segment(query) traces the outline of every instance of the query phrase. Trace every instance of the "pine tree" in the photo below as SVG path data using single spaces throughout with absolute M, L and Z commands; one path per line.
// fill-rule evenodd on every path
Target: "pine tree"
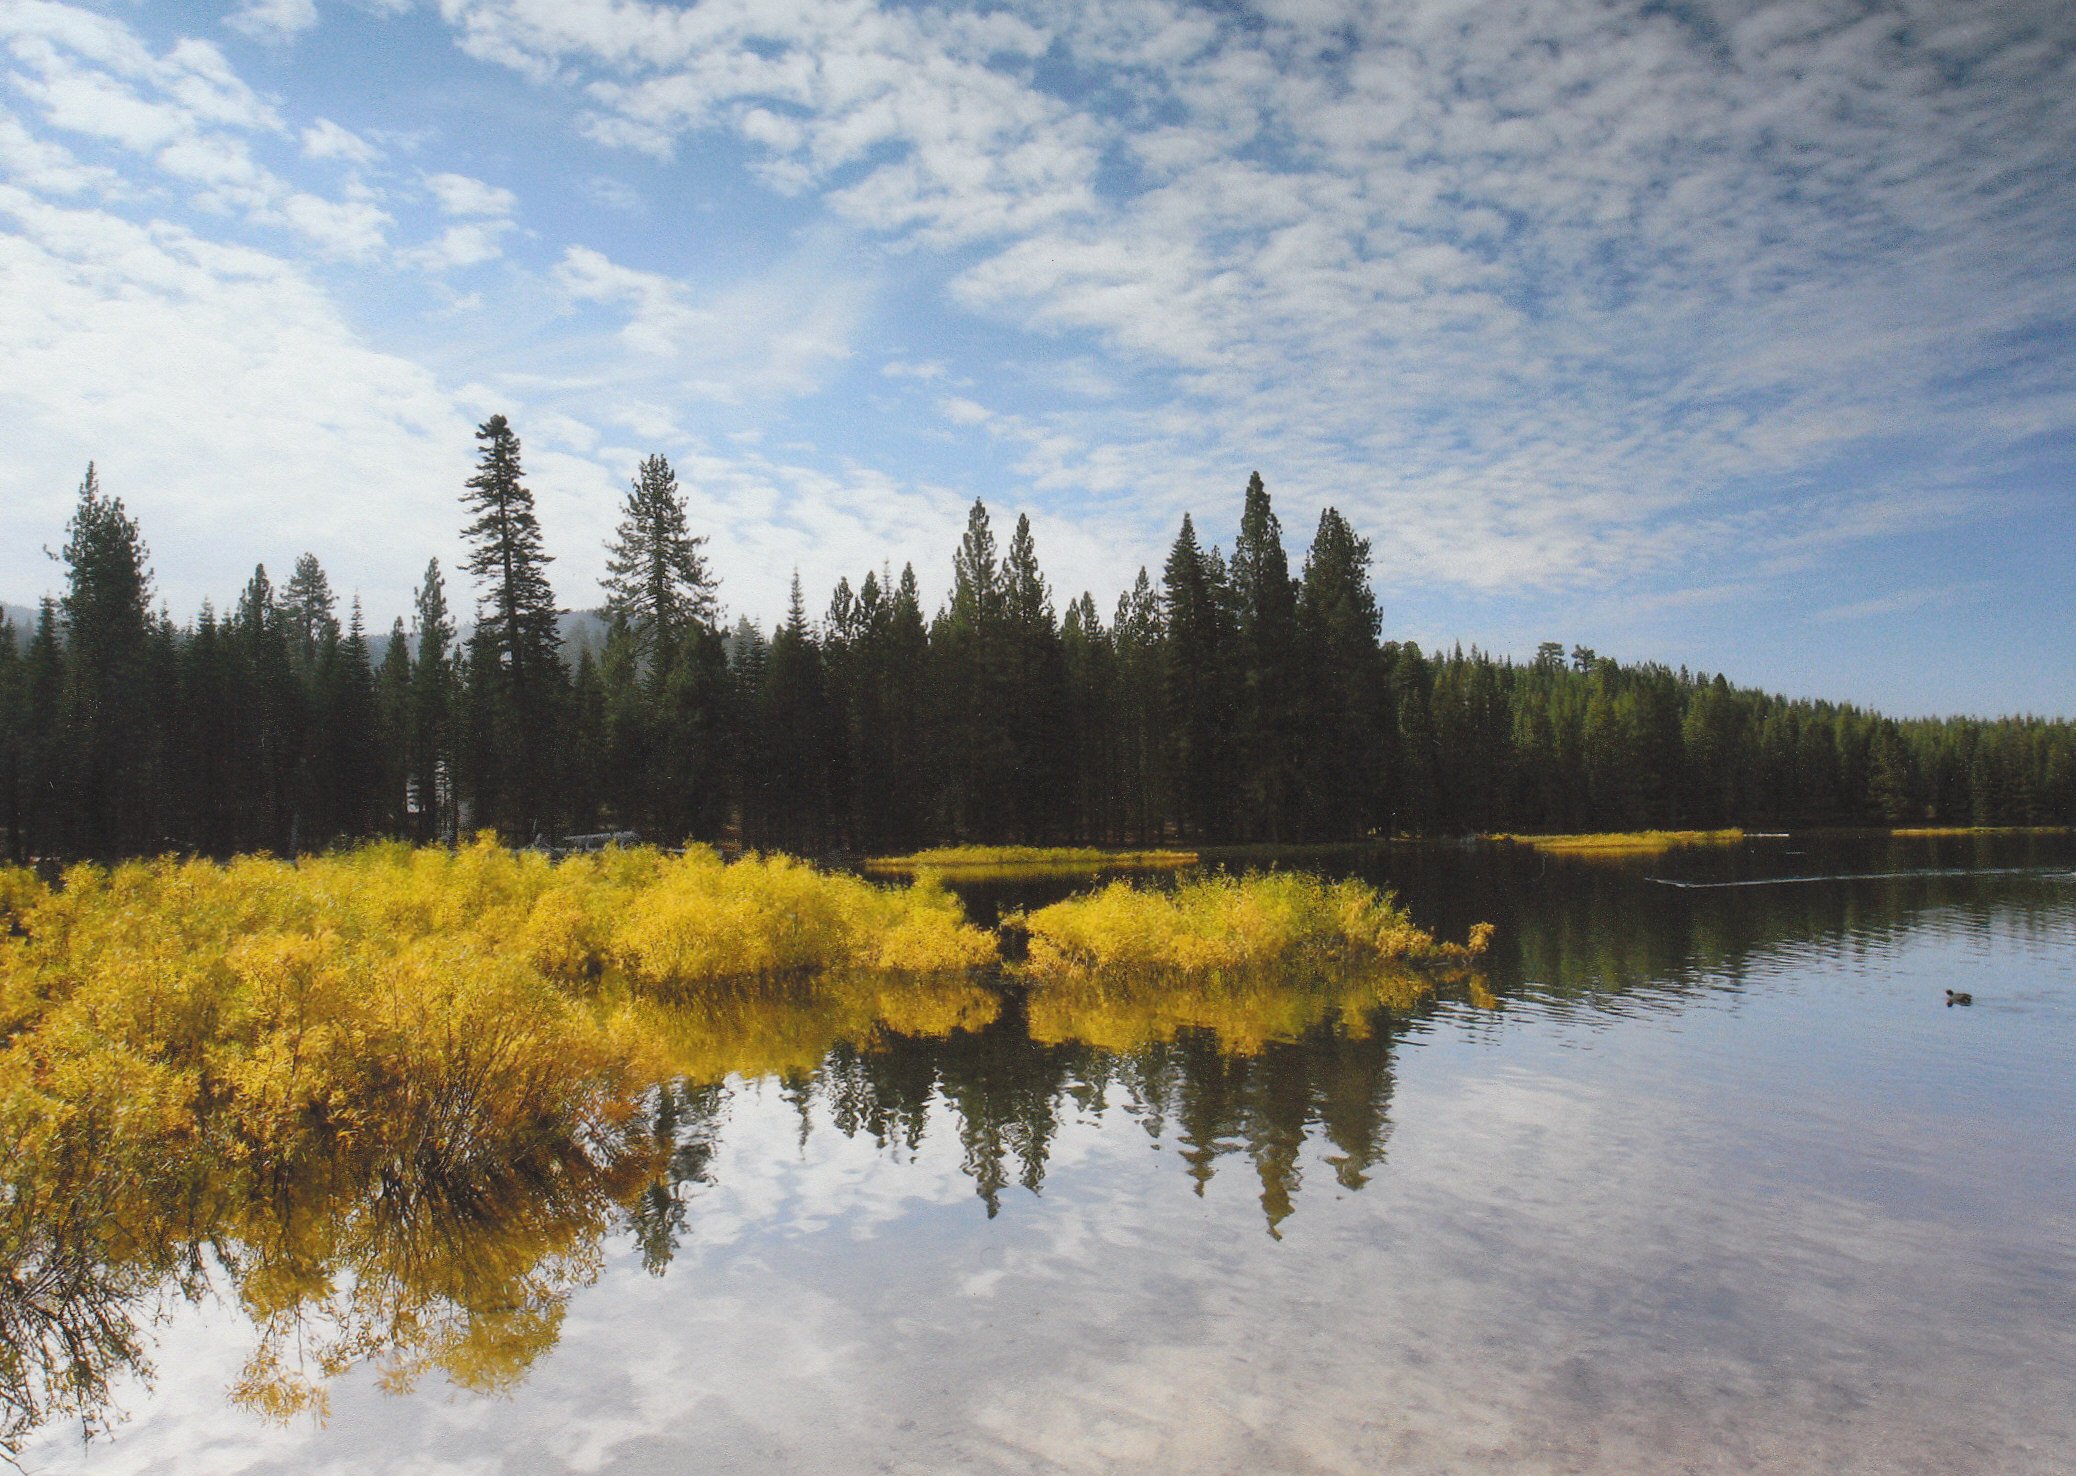
M 181 740 L 184 712 L 181 682 L 181 650 L 183 635 L 163 606 L 151 620 L 136 703 L 144 719 L 145 733 L 140 772 L 134 777 L 139 786 L 140 809 L 135 817 L 145 850 L 163 852 L 179 849 L 184 807 L 182 797 L 191 758 Z
M 17 634 L 11 618 L 0 612 L 0 854 L 18 865 L 27 859 L 27 842 L 24 828 L 23 789 L 28 726 L 26 676 Z
M 647 831 L 656 828 L 655 796 L 652 790 L 656 712 L 641 671 L 641 657 L 624 615 L 610 616 L 597 668 L 604 706 L 604 725 L 600 758 L 604 801 L 614 826 Z
M 182 720 L 180 737 L 189 759 L 183 793 L 185 811 L 182 823 L 189 844 L 207 855 L 223 855 L 235 849 L 239 839 L 236 830 L 243 737 L 240 720 L 247 709 L 239 680 L 237 657 L 219 623 L 213 604 L 205 600 L 181 655 Z
M 847 788 L 837 796 L 838 826 L 848 847 L 869 852 L 882 848 L 886 828 L 884 812 L 887 784 L 896 758 L 887 750 L 885 647 L 890 607 L 877 572 L 867 571 L 855 598 L 845 603 L 849 584 L 841 580 L 831 606 L 832 645 L 840 642 L 845 652 L 832 669 L 831 700 L 836 712 L 847 762 Z
M 149 743 L 140 694 L 151 631 L 151 573 L 140 530 L 119 499 L 104 495 L 90 462 L 61 556 L 66 568 L 66 592 L 62 598 L 65 682 L 61 723 L 72 782 L 64 800 L 76 850 L 99 854 L 131 849 L 148 839 L 138 820 L 148 809 L 151 779 L 147 759 Z
M 1258 471 L 1250 476 L 1230 571 L 1242 668 L 1241 745 L 1243 785 L 1240 808 L 1242 832 L 1251 838 L 1281 841 L 1295 823 L 1298 763 L 1303 739 L 1291 684 L 1296 641 L 1296 589 L 1281 540 L 1281 529 Z
M 1164 567 L 1163 587 L 1169 739 L 1178 819 L 1186 837 L 1222 840 L 1228 831 L 1232 794 L 1232 736 L 1237 706 L 1233 680 L 1234 637 L 1230 596 L 1221 555 L 1200 549 L 1191 519 L 1187 514 Z
M 1396 647 L 1390 669 L 1390 707 L 1396 721 L 1395 750 L 1401 763 L 1397 774 L 1390 776 L 1393 808 L 1379 813 L 1380 828 L 1415 834 L 1431 833 L 1438 823 L 1439 793 L 1433 699 L 1433 667 L 1416 643 L 1408 641 Z M 1330 793 L 1319 774 L 1310 774 L 1311 830 L 1316 835 L 1345 835 L 1345 827 L 1336 827 L 1320 802 Z M 1307 668 L 1308 674 L 1323 671 L 1324 658 L 1315 656 Z M 1301 627 L 1301 641 L 1307 641 L 1308 655 L 1312 655 L 1307 629 Z M 1327 752 L 1340 752 L 1338 743 Z
M 237 826 L 241 845 L 295 853 L 303 843 L 302 775 L 308 714 L 308 696 L 294 669 L 289 638 L 267 570 L 260 564 L 240 597 L 234 620 L 234 637 L 240 668 L 240 685 L 247 701 L 239 729 L 248 752 L 241 756 L 241 806 L 246 813 Z
M 422 843 L 453 836 L 453 716 L 456 675 L 452 644 L 456 633 L 446 602 L 443 576 L 437 558 L 432 558 L 414 595 L 417 653 L 412 667 L 408 744 L 408 762 L 416 838 Z
M 320 652 L 322 722 L 318 734 L 322 757 L 321 802 L 314 808 L 324 835 L 352 840 L 364 838 L 376 832 L 380 769 L 381 739 L 374 678 L 360 603 L 354 599 L 345 638 L 329 640 Z
M 787 619 L 772 639 L 762 695 L 760 733 L 763 760 L 769 779 L 766 820 L 769 843 L 797 854 L 812 854 L 822 849 L 827 836 L 828 712 L 819 642 L 806 617 L 797 573 L 793 580 Z
M 1020 516 L 1001 570 L 1005 681 L 1001 719 L 1008 759 L 1008 821 L 1014 838 L 1031 843 L 1055 837 L 1063 821 L 1064 803 L 1072 793 L 1066 768 L 1066 669 L 1050 591 L 1039 567 L 1029 518 Z
M 932 781 L 932 773 L 942 773 L 928 761 L 939 745 L 931 726 L 931 715 L 939 704 L 932 702 L 929 636 L 920 603 L 918 582 L 912 565 L 905 564 L 888 611 L 880 670 L 884 684 L 885 751 L 889 756 L 888 780 L 884 794 L 879 844 L 893 851 L 909 850 L 945 833 L 944 804 Z
M 1168 809 L 1166 636 L 1161 609 L 1146 568 L 1140 567 L 1132 591 L 1119 597 L 1112 633 L 1117 657 L 1119 711 L 1116 719 L 1120 748 L 1120 798 L 1129 835 L 1143 846 L 1159 841 Z
M 23 825 L 29 855 L 56 855 L 62 852 L 67 817 L 65 806 L 69 786 L 66 762 L 68 752 L 61 714 L 65 674 L 58 602 L 46 596 L 40 603 L 37 621 L 25 659 L 23 677 L 29 726 L 24 741 Z
M 767 831 L 773 785 L 771 768 L 763 756 L 763 697 L 769 669 L 770 647 L 758 626 L 745 615 L 728 634 L 725 644 L 729 675 L 730 708 L 727 726 L 731 735 L 730 764 L 737 801 L 740 835 L 746 844 L 761 844 Z
M 726 818 L 730 748 L 728 730 L 731 705 L 730 683 L 722 637 L 702 619 L 692 622 L 672 648 L 673 656 L 656 701 L 655 757 L 650 784 L 652 824 L 662 839 L 717 839 Z
M 474 517 L 463 530 L 472 550 L 465 566 L 482 586 L 471 667 L 479 704 L 477 795 L 483 818 L 497 820 L 509 834 L 532 837 L 552 822 L 557 704 L 561 684 L 556 609 L 545 569 L 548 563 L 531 491 L 524 484 L 519 441 L 502 414 L 492 416 L 476 432 L 480 447 L 477 473 L 467 480 L 463 503 Z
M 1070 605 L 1062 624 L 1061 643 L 1066 679 L 1065 716 L 1068 736 L 1064 747 L 1074 798 L 1070 828 L 1077 841 L 1103 843 L 1114 839 L 1119 829 L 1118 787 L 1121 779 L 1115 652 L 1110 633 L 1104 628 L 1091 593 L 1086 592 Z
M 711 628 L 718 612 L 714 581 L 701 551 L 707 538 L 688 535 L 685 503 L 668 460 L 659 454 L 644 459 L 623 503 L 621 520 L 608 549 L 607 612 L 625 617 L 639 653 L 649 664 L 652 680 L 659 685 L 675 664 L 677 649 L 694 626 Z
M 864 657 L 857 599 L 846 576 L 839 577 L 820 631 L 825 700 L 830 714 L 826 754 L 826 780 L 833 837 L 838 846 L 853 844 L 859 827 L 852 806 L 856 773 L 855 731 Z
M 394 620 L 376 676 L 376 702 L 380 739 L 379 773 L 376 812 L 378 830 L 388 835 L 405 836 L 415 833 L 408 805 L 411 788 L 410 762 L 413 709 L 413 674 L 406 626 L 401 616 Z
M 954 560 L 952 594 L 930 638 L 940 704 L 940 723 L 953 829 L 962 837 L 977 840 L 1005 840 L 1012 828 L 1010 794 L 1015 757 L 1009 730 L 1009 660 L 1003 577 L 987 507 L 976 499 Z
M 1376 772 L 1374 736 L 1381 726 L 1381 677 L 1378 644 L 1381 620 L 1369 581 L 1370 547 L 1331 506 L 1324 510 L 1301 576 L 1296 615 L 1302 691 L 1307 694 L 1307 723 L 1312 761 L 1307 767 L 1307 828 L 1315 837 L 1359 839 L 1374 827 L 1389 824 L 1389 816 L 1376 813 L 1382 776 Z
M 278 601 L 292 659 L 298 672 L 306 675 L 314 670 L 326 645 L 338 641 L 341 633 L 336 614 L 336 597 L 315 554 L 307 552 L 298 557 L 291 575 L 282 590 Z
M 606 803 L 607 701 L 600 665 L 588 644 L 581 649 L 570 687 L 565 744 L 568 778 L 564 802 L 570 826 L 574 832 L 589 833 L 597 831 Z

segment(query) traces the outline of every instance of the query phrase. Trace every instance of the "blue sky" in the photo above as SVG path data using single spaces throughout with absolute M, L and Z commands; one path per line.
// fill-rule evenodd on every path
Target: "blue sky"
M 87 458 L 143 521 L 164 599 L 179 618 L 309 548 L 385 627 L 433 553 L 452 563 L 475 422 L 502 409 L 521 433 L 564 604 L 592 605 L 620 492 L 642 454 L 670 455 L 713 552 L 727 611 L 769 621 L 796 566 L 818 607 L 837 576 L 912 560 L 933 603 L 973 495 L 1006 527 L 1024 510 L 1061 599 L 1092 587 L 1105 610 L 1143 562 L 1157 568 L 1183 511 L 1228 546 L 1249 470 L 1263 472 L 1297 556 L 1329 501 L 1373 540 L 1388 634 L 1526 654 L 1547 638 L 1905 712 L 2076 709 L 2076 8 L 2053 3 L 1463 4 L 1196 6 L 1136 0 L 972 8 L 798 0 L 265 0 L 179 5 L 6 3 L 0 32 L 0 597 L 21 605 L 56 587 L 55 546 Z

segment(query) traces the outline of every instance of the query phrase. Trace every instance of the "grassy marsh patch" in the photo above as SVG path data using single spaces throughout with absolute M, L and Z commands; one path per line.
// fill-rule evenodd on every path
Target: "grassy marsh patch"
M 904 855 L 869 858 L 861 864 L 866 872 L 889 874 L 939 874 L 963 880 L 980 880 L 1048 875 L 1092 874 L 1108 870 L 1145 870 L 1178 868 L 1196 864 L 1200 858 L 1196 851 L 1167 849 L 1116 850 L 1086 847 L 982 846 L 969 845 L 932 848 Z
M 1740 828 L 1714 830 L 1652 830 L 1648 831 L 1534 835 L 1503 833 L 1486 836 L 1487 840 L 1524 845 L 1549 853 L 1580 855 L 1653 855 L 1684 847 L 1717 846 L 1742 843 L 1747 833 Z
M 1891 828 L 1887 833 L 1896 838 L 1931 838 L 2016 835 L 2058 835 L 2070 833 L 2071 827 L 2049 825 L 2045 826 L 1927 826 Z

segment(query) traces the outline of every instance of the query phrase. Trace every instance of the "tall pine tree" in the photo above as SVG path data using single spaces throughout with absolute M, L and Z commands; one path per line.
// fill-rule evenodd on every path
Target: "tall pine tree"
M 689 535 L 685 504 L 669 461 L 659 454 L 645 458 L 622 504 L 621 518 L 608 551 L 605 587 L 607 613 L 624 617 L 642 658 L 649 662 L 652 679 L 659 687 L 676 662 L 677 649 L 694 626 L 711 628 L 718 612 L 714 581 L 701 551 L 706 537 Z
M 1324 509 L 1303 569 L 1296 611 L 1302 689 L 1306 694 L 1311 757 L 1305 797 L 1309 832 L 1319 838 L 1359 838 L 1388 819 L 1376 813 L 1382 778 L 1374 761 L 1382 713 L 1382 687 L 1378 642 L 1382 622 L 1369 580 L 1370 547 L 1334 508 Z
M 61 555 L 66 569 L 66 591 L 61 601 L 65 647 L 62 725 L 65 758 L 71 779 L 65 799 L 74 849 L 94 854 L 139 849 L 150 839 L 139 824 L 152 790 L 144 706 L 140 701 L 151 629 L 151 576 L 139 528 L 119 499 L 104 494 L 90 462 Z
M 532 493 L 524 484 L 520 443 L 503 414 L 494 414 L 478 430 L 478 471 L 468 479 L 462 501 L 473 518 L 462 531 L 471 548 L 465 567 L 480 582 L 478 628 L 471 663 L 478 717 L 476 794 L 480 818 L 493 821 L 510 834 L 525 839 L 553 825 L 557 717 L 562 685 L 556 610 L 546 571 L 548 562 Z
M 1232 778 L 1233 732 L 1237 717 L 1231 599 L 1222 558 L 1215 549 L 1207 553 L 1199 545 L 1191 518 L 1186 515 L 1163 572 L 1169 750 L 1173 767 L 1177 818 L 1186 836 L 1197 839 L 1225 839 L 1233 809 Z
M 1303 739 L 1292 683 L 1296 638 L 1296 594 L 1281 536 L 1281 529 L 1258 471 L 1246 487 L 1240 530 L 1229 570 L 1237 619 L 1241 667 L 1241 762 L 1240 829 L 1249 837 L 1273 841 L 1285 840 L 1296 820 L 1297 778 Z

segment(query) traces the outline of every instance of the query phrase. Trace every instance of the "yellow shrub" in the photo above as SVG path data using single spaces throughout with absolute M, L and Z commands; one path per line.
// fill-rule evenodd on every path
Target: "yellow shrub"
M 1189 879 L 1171 889 L 1138 887 L 1119 882 L 1016 918 L 1030 935 L 1027 969 L 1042 976 L 1107 969 L 1169 970 L 1184 973 L 1291 966 L 1344 957 L 1415 961 L 1461 959 L 1484 948 L 1492 929 L 1481 924 L 1467 945 L 1444 944 L 1416 925 L 1391 896 L 1354 879 L 1331 883 L 1306 873 L 1284 872 Z
M 349 1147 L 436 1176 L 594 1131 L 646 1080 L 627 1019 L 593 1004 L 599 989 L 708 989 L 732 979 L 885 969 L 921 974 L 971 970 L 995 959 L 994 936 L 967 924 L 957 900 L 937 885 L 890 889 L 776 856 L 728 864 L 703 847 L 675 857 L 641 847 L 551 862 L 480 839 L 454 851 L 387 844 L 296 862 L 249 856 L 224 864 L 166 859 L 69 870 L 55 891 L 23 871 L 0 871 L 0 900 L 11 926 L 0 942 L 0 1057 L 13 1090 L 38 1094 L 22 1131 L 63 1132 L 67 1102 L 96 1100 L 97 1083 L 117 1082 L 149 1104 L 193 1103 L 204 1124 L 156 1111 L 110 1116 L 104 1130 L 143 1135 L 205 1130 L 227 1162 L 275 1172 L 318 1150 Z
M 785 856 L 753 857 L 726 866 L 710 851 L 695 849 L 665 865 L 648 885 L 631 894 L 612 932 L 611 955 L 636 983 L 651 987 L 686 987 L 734 976 L 765 976 L 790 972 L 871 967 L 928 972 L 979 967 L 996 957 L 993 936 L 967 924 L 956 899 L 935 884 L 890 891 L 854 877 L 826 874 Z
M 49 889 L 35 873 L 24 868 L 0 865 L 0 937 L 25 926 L 29 913 L 49 896 Z

